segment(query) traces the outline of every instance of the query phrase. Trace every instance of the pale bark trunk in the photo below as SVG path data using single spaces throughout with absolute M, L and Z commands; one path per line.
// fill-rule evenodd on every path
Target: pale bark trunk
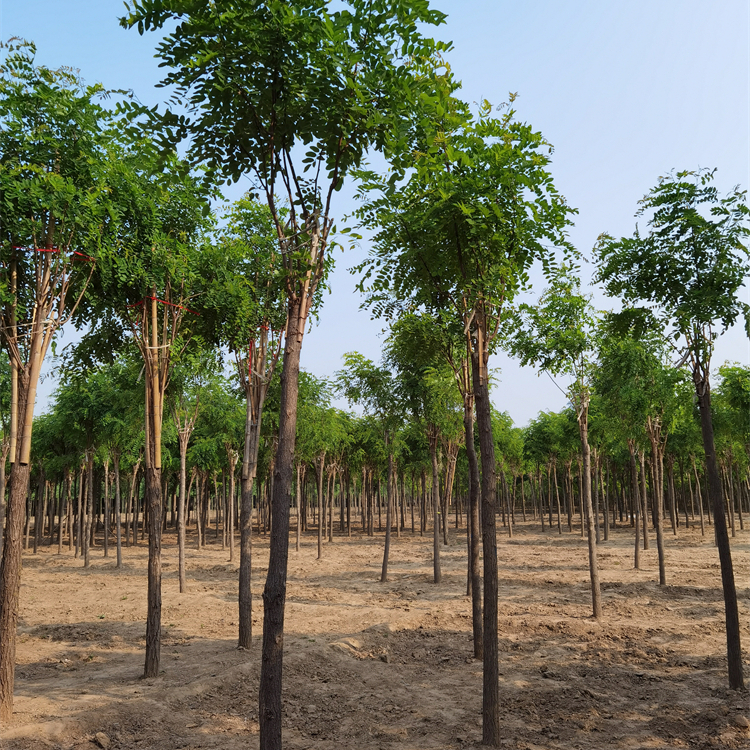
M 592 597 L 592 606 L 593 616 L 599 621 L 602 616 L 602 607 L 596 543 L 596 536 L 594 530 L 594 513 L 591 492 L 591 458 L 588 440 L 588 406 L 584 406 L 579 417 L 579 423 L 582 447 L 582 483 L 583 493 L 582 504 L 585 509 L 587 537 L 588 545 L 590 578 Z

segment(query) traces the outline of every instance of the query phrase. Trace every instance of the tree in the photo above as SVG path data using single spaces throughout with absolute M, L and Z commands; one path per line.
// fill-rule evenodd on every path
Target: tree
M 317 288 L 325 276 L 332 229 L 332 199 L 353 167 L 358 166 L 368 148 L 382 148 L 384 131 L 407 112 L 421 83 L 420 72 L 441 46 L 422 36 L 420 24 L 440 24 L 445 17 L 422 0 L 390 0 L 373 5 L 369 0 L 350 0 L 334 12 L 325 0 L 261 0 L 251 3 L 230 0 L 209 4 L 187 0 L 134 0 L 121 24 L 143 32 L 179 20 L 177 27 L 159 44 L 158 55 L 171 69 L 163 82 L 175 88 L 175 101 L 187 105 L 187 115 L 166 114 L 175 140 L 190 137 L 189 157 L 193 163 L 206 163 L 230 181 L 250 174 L 268 203 L 274 222 L 285 271 L 288 317 L 282 376 L 279 440 L 276 455 L 270 561 L 264 596 L 264 621 L 260 697 L 261 749 L 281 748 L 283 629 L 299 365 L 304 330 Z M 286 218 L 279 210 L 285 201 L 290 211 Z
M 183 353 L 173 368 L 168 395 L 172 417 L 177 432 L 180 461 L 178 506 L 177 512 L 178 560 L 178 575 L 180 594 L 187 590 L 185 552 L 187 455 L 190 441 L 198 416 L 202 391 L 210 379 L 216 375 L 217 365 L 215 354 L 198 345 Z
M 204 293 L 203 306 L 212 312 L 215 339 L 220 345 L 228 347 L 236 362 L 238 376 L 246 401 L 245 437 L 242 458 L 240 528 L 239 607 L 239 647 L 250 648 L 252 635 L 252 595 L 251 591 L 252 543 L 252 493 L 257 471 L 264 403 L 281 352 L 283 336 L 287 326 L 283 266 L 271 213 L 268 208 L 246 195 L 232 206 L 225 216 L 226 223 L 215 244 L 203 257 L 204 274 L 211 280 Z
M 709 494 L 714 513 L 725 606 L 729 685 L 736 690 L 744 686 L 736 589 L 714 438 L 711 408 L 710 365 L 716 337 L 743 315 L 750 331 L 750 309 L 737 296 L 750 270 L 749 254 L 747 246 L 749 209 L 746 202 L 746 192 L 736 188 L 722 198 L 713 183 L 714 171 L 674 172 L 662 178 L 642 200 L 637 216 L 648 216 L 648 233 L 642 237 L 638 228 L 632 237 L 617 240 L 604 233 L 597 242 L 598 276 L 609 295 L 621 298 L 627 307 L 620 316 L 623 323 L 641 330 L 650 324 L 658 326 L 677 348 L 681 363 L 687 363 L 690 369 L 700 412 Z
M 149 530 L 148 609 L 144 675 L 151 678 L 159 675 L 161 622 L 162 433 L 165 397 L 171 374 L 172 360 L 184 352 L 192 337 L 191 328 L 200 324 L 199 312 L 192 308 L 201 283 L 198 275 L 200 251 L 210 227 L 209 206 L 201 184 L 174 154 L 162 161 L 158 161 L 152 141 L 140 135 L 121 150 L 109 176 L 114 205 L 112 222 L 108 229 L 109 246 L 100 252 L 93 287 L 87 299 L 84 320 L 91 326 L 80 345 L 82 351 L 106 361 L 130 339 L 143 359 L 145 386 L 145 446 L 144 459 Z
M 571 375 L 572 382 L 567 391 L 578 421 L 582 453 L 582 483 L 588 544 L 593 616 L 599 621 L 602 612 L 591 487 L 591 454 L 588 436 L 591 393 L 592 356 L 595 348 L 595 320 L 588 298 L 581 293 L 579 280 L 575 276 L 572 268 L 564 266 L 558 276 L 541 297 L 537 306 L 521 305 L 516 319 L 515 334 L 509 341 L 509 350 L 520 358 L 522 365 L 536 364 L 541 372 L 548 372 L 554 375 Z
M 0 721 L 8 721 L 12 715 L 16 632 L 21 568 L 21 537 L 30 466 L 30 456 L 36 391 L 43 362 L 58 329 L 79 312 L 79 303 L 96 264 L 94 260 L 104 241 L 102 229 L 108 223 L 109 114 L 94 101 L 106 92 L 100 85 L 86 87 L 71 69 L 54 70 L 34 64 L 35 46 L 22 41 L 10 44 L 0 67 L 0 298 L 2 321 L 2 345 L 9 355 L 11 367 L 11 423 L 10 427 L 11 483 L 0 577 Z
M 663 471 L 664 452 L 675 408 L 675 392 L 680 372 L 665 366 L 663 340 L 654 336 L 637 339 L 619 336 L 616 329 L 608 332 L 605 324 L 600 346 L 599 363 L 595 378 L 597 391 L 603 396 L 611 414 L 616 414 L 621 427 L 631 427 L 627 437 L 631 458 L 631 471 L 635 465 L 634 448 L 636 440 L 645 432 L 651 446 L 655 482 L 653 488 L 660 585 L 666 585 L 666 577 L 662 511 L 664 482 Z M 645 534 L 645 498 L 642 510 Z M 637 492 L 637 481 L 633 485 Z
M 357 352 L 344 354 L 344 367 L 336 375 L 337 387 L 350 404 L 361 406 L 367 414 L 375 418 L 381 429 L 388 459 L 386 514 L 386 531 L 381 578 L 381 582 L 388 581 L 388 566 L 391 536 L 393 499 L 394 495 L 394 439 L 403 417 L 402 405 L 399 401 L 397 388 L 392 374 L 386 367 L 377 367 L 373 362 Z
M 483 743 L 495 746 L 500 743 L 497 614 L 496 488 L 488 371 L 489 355 L 497 346 L 507 306 L 527 283 L 530 266 L 539 259 L 548 269 L 553 260 L 552 246 L 569 248 L 565 234 L 571 211 L 555 188 L 548 168 L 550 144 L 528 125 L 516 122 L 511 109 L 500 118 L 492 117 L 492 106 L 484 101 L 475 117 L 464 103 L 452 96 L 457 87 L 449 72 L 434 77 L 435 96 L 423 98 L 407 133 L 397 131 L 388 145 L 393 172 L 387 179 L 371 172 L 362 174 L 362 196 L 368 200 L 358 214 L 364 226 L 376 230 L 371 256 L 358 268 L 365 274 L 361 284 L 376 315 L 393 316 L 399 308 L 425 311 L 446 321 L 455 333 L 465 339 L 470 361 L 482 468 L 482 541 L 484 552 L 484 624 Z

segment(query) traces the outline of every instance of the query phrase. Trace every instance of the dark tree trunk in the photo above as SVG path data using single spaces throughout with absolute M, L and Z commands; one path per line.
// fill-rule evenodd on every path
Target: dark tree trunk
M 281 391 L 279 415 L 279 439 L 274 467 L 274 487 L 271 507 L 272 519 L 268 572 L 263 595 L 264 619 L 259 700 L 260 750 L 282 750 L 282 681 L 284 621 L 289 539 L 289 508 L 291 500 L 299 379 L 299 363 L 306 316 L 302 314 L 302 306 L 306 304 L 304 300 L 290 302 L 286 343 L 281 378 Z
M 159 676 L 161 621 L 161 539 L 162 519 L 161 468 L 146 467 L 146 502 L 148 510 L 148 568 L 147 601 L 146 647 L 144 674 L 145 679 Z
M 437 584 L 441 582 L 440 545 L 440 487 L 439 472 L 437 456 L 437 448 L 438 438 L 436 429 L 432 427 L 428 429 L 429 435 L 429 446 L 432 470 L 432 492 L 433 524 L 433 582 Z
M 393 491 L 393 455 L 389 443 L 387 435 L 386 438 L 386 447 L 388 453 L 387 501 L 386 518 L 386 532 L 381 577 L 381 582 L 386 582 L 388 579 L 388 565 L 390 548 L 392 519 Z
M 725 608 L 728 669 L 729 684 L 732 689 L 739 690 L 744 688 L 744 683 L 737 598 L 729 539 L 728 535 L 717 460 L 715 450 L 711 408 L 710 388 L 707 373 L 704 377 L 696 367 L 694 379 L 701 417 L 701 427 L 706 463 L 709 499 L 713 507 L 714 515 L 714 525 L 720 562 Z
M 469 469 L 468 473 L 469 489 L 469 521 L 467 525 L 467 534 L 469 538 L 469 571 L 471 588 L 474 654 L 474 658 L 481 659 L 483 654 L 482 642 L 482 581 L 480 563 L 480 524 L 479 503 L 480 481 L 474 437 L 473 395 L 469 395 L 464 398 L 464 423 L 467 457 Z
M 121 496 L 120 457 L 118 453 L 115 453 L 114 458 L 115 490 L 116 550 L 116 569 L 122 568 L 122 532 L 121 515 L 122 503 Z
M 629 440 L 629 446 L 631 469 L 631 486 L 632 490 L 631 507 L 631 513 L 635 530 L 634 561 L 634 569 L 640 569 L 640 506 L 638 470 L 633 442 Z
M 480 367 L 480 358 L 484 358 L 484 353 L 474 350 L 471 356 L 473 389 L 475 396 L 482 468 L 482 508 L 481 515 L 484 570 L 483 655 L 483 745 L 500 746 L 499 704 L 498 581 L 496 526 L 497 505 L 494 445 L 492 432 L 491 413 L 486 366 Z M 484 374 L 480 378 L 480 369 Z

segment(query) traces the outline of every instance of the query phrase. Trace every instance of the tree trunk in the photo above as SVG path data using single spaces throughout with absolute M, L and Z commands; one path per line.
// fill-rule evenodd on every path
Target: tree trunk
M 653 428 L 649 428 L 649 436 L 652 447 L 652 456 L 654 479 L 653 497 L 654 503 L 659 575 L 659 585 L 666 586 L 665 557 L 663 534 L 662 509 L 663 505 L 663 487 L 662 466 L 661 447 L 659 444 L 659 436 L 653 432 Z
M 186 520 L 185 516 L 186 504 L 186 457 L 189 435 L 179 434 L 180 465 L 179 490 L 177 517 L 178 559 L 178 569 L 179 589 L 180 593 L 186 593 L 186 565 L 185 554 L 186 532 Z
M 641 489 L 640 494 L 641 506 L 640 511 L 641 515 L 643 539 L 643 550 L 649 550 L 648 521 L 648 505 L 647 484 L 644 453 L 641 451 L 639 454 L 640 470 L 640 477 Z
M 19 604 L 23 527 L 25 516 L 27 492 L 30 476 L 30 466 L 16 461 L 11 467 L 9 500 L 6 513 L 5 541 L 0 574 L 0 722 L 7 723 L 11 720 L 13 709 L 13 698 L 16 645 L 16 633 L 19 610 Z
M 387 506 L 386 515 L 386 531 L 383 561 L 380 581 L 385 583 L 388 579 L 388 566 L 391 536 L 393 493 L 393 455 L 389 443 L 388 436 L 386 436 L 386 448 L 388 452 Z
M 641 505 L 640 500 L 638 470 L 633 440 L 628 442 L 630 456 L 631 470 L 631 486 L 632 490 L 631 507 L 631 515 L 634 515 L 635 538 L 634 555 L 634 569 L 640 569 L 640 509 Z
M 586 524 L 589 559 L 590 580 L 591 584 L 593 616 L 599 621 L 602 616 L 602 608 L 597 555 L 596 538 L 594 527 L 594 511 L 592 501 L 591 472 L 591 457 L 588 439 L 588 403 L 582 409 L 579 419 L 579 424 L 582 448 L 582 486 L 583 492 L 582 503 Z
M 471 354 L 473 391 L 475 396 L 482 468 L 482 508 L 481 515 L 484 570 L 483 655 L 483 702 L 482 706 L 483 726 L 483 745 L 500 746 L 499 704 L 498 575 L 496 528 L 496 516 L 497 508 L 494 446 L 491 419 L 491 410 L 486 369 L 486 353 L 477 341 L 477 346 Z
M 4 528 L 6 513 L 6 466 L 10 449 L 10 439 L 7 437 L 2 440 L 2 449 L 0 453 L 0 561 L 2 558 L 4 543 Z
M 264 608 L 264 620 L 259 700 L 260 750 L 282 750 L 282 681 L 284 621 L 289 539 L 289 509 L 291 497 L 299 380 L 299 363 L 306 316 L 304 308 L 306 299 L 290 301 L 286 341 L 281 378 L 281 390 L 279 414 L 279 439 L 274 467 L 274 487 L 271 507 L 272 519 L 268 572 L 263 594 Z
M 114 460 L 115 485 L 116 535 L 116 569 L 122 568 L 122 544 L 121 521 L 121 496 L 120 473 L 120 457 L 118 453 L 114 453 Z
M 85 522 L 83 537 L 83 545 L 84 567 L 88 569 L 90 562 L 90 538 L 93 527 L 93 478 L 94 474 L 93 467 L 93 449 L 88 448 L 86 458 L 87 466 L 86 497 Z
M 464 398 L 464 419 L 465 441 L 468 464 L 469 502 L 469 523 L 467 523 L 467 534 L 469 538 L 469 573 L 471 585 L 474 658 L 481 659 L 483 654 L 482 625 L 482 581 L 480 563 L 480 523 L 479 504 L 480 482 L 479 471 L 474 440 L 474 417 L 473 413 L 474 401 L 473 394 L 467 394 Z
M 323 526 L 323 516 L 324 518 L 323 507 L 324 498 L 323 487 L 325 455 L 323 452 L 318 458 L 317 467 L 318 465 L 317 482 L 317 542 L 317 559 L 322 559 Z
M 162 522 L 161 468 L 146 466 L 146 502 L 148 509 L 148 544 L 149 550 L 148 561 L 147 610 L 146 643 L 144 678 L 153 678 L 159 676 L 160 654 L 161 612 L 161 535 Z
M 701 427 L 708 479 L 708 494 L 714 513 L 714 526 L 720 562 L 725 608 L 728 669 L 729 684 L 731 689 L 742 690 L 744 686 L 738 607 L 732 560 L 714 441 L 711 407 L 710 387 L 707 373 L 705 377 L 698 368 L 693 372 L 701 419 Z
M 441 582 L 440 545 L 440 491 L 439 470 L 437 456 L 437 446 L 438 438 L 436 429 L 432 425 L 428 431 L 429 446 L 432 469 L 432 503 L 434 516 L 433 519 L 433 582 L 437 584 Z

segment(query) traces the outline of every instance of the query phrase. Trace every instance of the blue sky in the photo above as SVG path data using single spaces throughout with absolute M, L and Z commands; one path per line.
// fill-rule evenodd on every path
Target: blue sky
M 498 104 L 517 91 L 517 116 L 540 130 L 555 147 L 552 170 L 558 188 L 579 211 L 570 239 L 586 255 L 603 230 L 617 236 L 632 233 L 637 202 L 669 169 L 716 168 L 719 189 L 750 185 L 750 105 L 748 72 L 750 68 L 750 20 L 747 0 L 606 0 L 515 0 L 446 0 L 433 4 L 448 14 L 447 22 L 436 35 L 455 44 L 447 59 L 463 85 L 463 97 L 471 102 L 487 99 Z M 161 76 L 153 53 L 160 36 L 121 30 L 116 20 L 125 10 L 120 0 L 0 0 L 0 40 L 19 35 L 37 43 L 39 63 L 77 67 L 88 82 L 101 81 L 106 87 L 132 89 L 145 105 L 162 102 L 165 93 L 154 86 Z M 374 359 L 379 358 L 382 324 L 359 310 L 360 300 L 347 269 L 367 250 L 365 242 L 358 252 L 337 256 L 337 266 L 319 323 L 305 339 L 302 365 L 319 376 L 329 376 L 340 367 L 342 354 L 355 349 Z M 560 408 L 565 400 L 553 382 L 499 354 L 493 364 L 502 370 L 493 397 L 497 408 L 508 411 L 517 424 L 524 424 L 541 410 Z M 727 359 L 750 363 L 749 343 L 739 329 L 726 333 L 717 350 L 716 365 Z M 341 217 L 353 209 L 351 193 L 343 190 L 335 211 Z M 597 306 L 613 304 L 595 293 Z M 241 184 L 229 191 L 230 198 L 241 193 Z M 48 393 L 52 385 L 48 379 L 42 391 Z

